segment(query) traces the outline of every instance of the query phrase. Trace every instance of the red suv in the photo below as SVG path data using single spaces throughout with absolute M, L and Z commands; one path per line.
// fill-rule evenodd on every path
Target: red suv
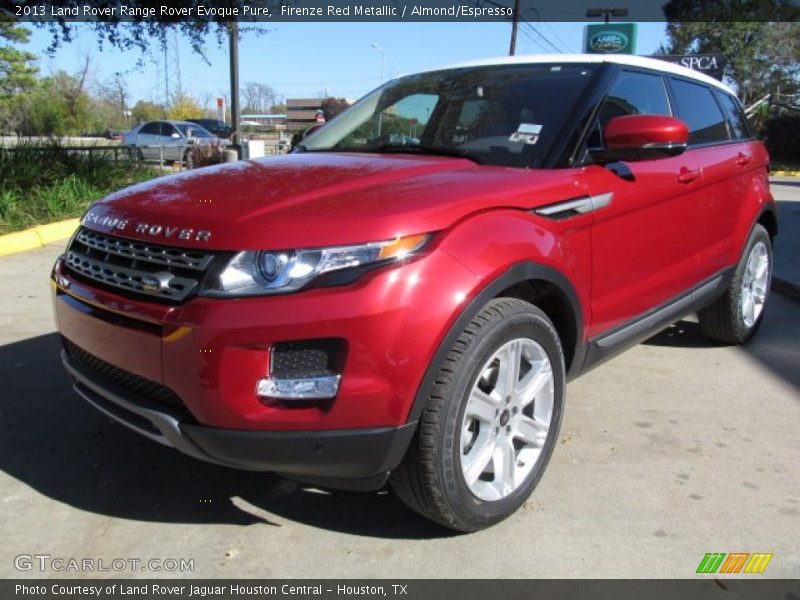
M 162 178 L 118 192 L 91 206 L 52 275 L 55 311 L 64 346 L 63 362 L 77 392 L 98 409 L 146 437 L 203 460 L 242 469 L 277 472 L 314 485 L 369 490 L 389 484 L 409 507 L 450 528 L 469 531 L 492 525 L 515 511 L 539 482 L 554 447 L 564 407 L 565 382 L 687 314 L 697 311 L 703 332 L 724 344 L 744 343 L 760 327 L 770 283 L 776 214 L 767 179 L 768 153 L 752 136 L 737 98 L 721 83 L 677 66 L 644 57 L 556 56 L 478 62 L 398 78 L 375 90 L 305 140 L 288 156 L 239 162 Z

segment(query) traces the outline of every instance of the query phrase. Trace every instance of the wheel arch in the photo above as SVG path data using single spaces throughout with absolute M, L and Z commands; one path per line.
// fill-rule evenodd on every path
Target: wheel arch
M 541 309 L 553 323 L 561 341 L 567 373 L 579 372 L 585 355 L 583 351 L 583 333 L 584 321 L 580 303 L 576 291 L 565 275 L 551 267 L 527 260 L 513 265 L 481 289 L 464 308 L 439 345 L 415 395 L 407 422 L 416 422 L 422 413 L 430 390 L 433 386 L 436 374 L 444 361 L 450 348 L 469 323 L 491 299 L 501 297 L 511 297 L 527 301 Z

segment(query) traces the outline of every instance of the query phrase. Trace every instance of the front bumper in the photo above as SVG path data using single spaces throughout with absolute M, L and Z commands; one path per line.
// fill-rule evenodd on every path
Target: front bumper
M 181 415 L 132 392 L 87 370 L 62 350 L 62 361 L 77 393 L 93 406 L 123 425 L 150 439 L 198 459 L 225 466 L 254 471 L 272 471 L 323 485 L 367 489 L 376 489 L 383 485 L 389 472 L 399 464 L 414 433 L 414 423 L 402 426 L 328 431 L 245 431 L 218 429 L 182 421 Z

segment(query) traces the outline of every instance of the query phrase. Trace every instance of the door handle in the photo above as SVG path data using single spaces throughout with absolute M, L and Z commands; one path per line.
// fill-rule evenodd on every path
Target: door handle
M 744 154 L 740 152 L 737 156 L 737 165 L 744 166 L 751 162 L 752 158 L 751 156 L 747 155 Z
M 690 183 L 701 177 L 702 173 L 702 169 L 694 170 L 689 170 L 684 167 L 680 170 L 678 177 L 677 175 L 677 180 L 679 183 L 686 184 Z

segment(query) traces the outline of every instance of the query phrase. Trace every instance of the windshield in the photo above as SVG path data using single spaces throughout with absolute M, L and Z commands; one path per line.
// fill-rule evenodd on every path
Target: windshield
M 204 138 L 211 137 L 211 134 L 202 127 L 198 125 L 194 124 L 182 123 L 174 124 L 181 132 L 186 138 L 191 137 Z
M 418 74 L 395 80 L 374 91 L 302 142 L 300 150 L 310 151 L 423 153 L 463 156 L 479 163 L 517 167 L 538 167 L 560 132 L 572 107 L 588 85 L 596 65 L 568 64 L 499 65 L 457 69 Z

